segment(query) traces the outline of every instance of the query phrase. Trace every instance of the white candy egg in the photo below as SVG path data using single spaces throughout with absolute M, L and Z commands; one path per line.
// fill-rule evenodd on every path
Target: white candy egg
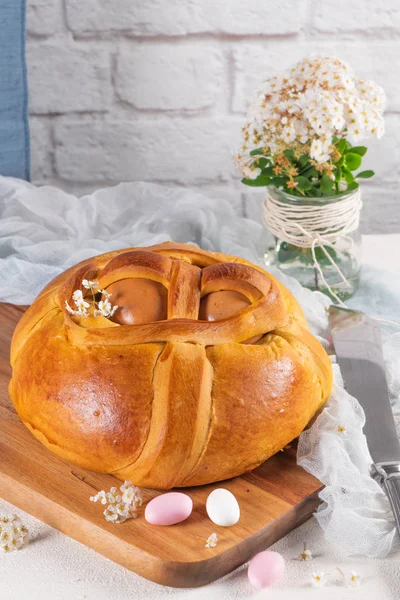
M 234 495 L 226 489 L 219 488 L 212 491 L 209 495 L 206 502 L 206 510 L 209 517 L 216 525 L 225 526 L 231 526 L 237 523 L 240 517 L 240 507 Z

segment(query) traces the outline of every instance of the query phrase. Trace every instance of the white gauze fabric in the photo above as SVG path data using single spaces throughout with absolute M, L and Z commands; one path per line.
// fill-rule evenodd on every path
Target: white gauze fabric
M 84 259 L 100 253 L 131 246 L 149 245 L 168 240 L 194 243 L 205 249 L 241 256 L 260 264 L 258 244 L 263 232 L 261 224 L 238 217 L 226 200 L 206 198 L 195 191 L 172 189 L 145 183 L 126 183 L 79 198 L 52 187 L 37 188 L 31 184 L 10 178 L 0 178 L 0 301 L 21 304 L 30 304 L 39 291 L 54 277 L 68 267 Z M 311 427 L 300 436 L 297 462 L 326 485 L 320 495 L 323 502 L 315 516 L 325 533 L 327 541 L 338 545 L 347 553 L 377 557 L 384 556 L 392 550 L 395 542 L 395 525 L 385 494 L 369 474 L 371 460 L 363 433 L 364 414 L 358 401 L 345 392 L 332 349 L 328 342 L 327 297 L 302 288 L 299 283 L 276 270 L 271 270 L 295 295 L 303 309 L 313 332 L 331 355 L 335 374 L 335 386 L 329 402 Z M 386 335 L 385 352 L 392 403 L 400 432 L 400 333 L 390 337 Z M 367 297 L 359 296 L 359 303 L 383 309 L 380 297 L 372 298 L 374 287 L 366 285 Z M 384 280 L 381 271 L 382 290 L 390 279 L 391 296 L 383 295 L 398 304 L 400 297 L 400 284 L 395 294 L 392 277 Z M 370 285 L 377 275 L 365 268 L 365 281 Z M 381 316 L 392 317 L 384 311 Z

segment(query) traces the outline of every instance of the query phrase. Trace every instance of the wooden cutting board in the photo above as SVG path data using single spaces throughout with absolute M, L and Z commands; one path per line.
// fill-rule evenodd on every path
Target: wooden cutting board
M 88 498 L 101 489 L 107 490 L 121 483 L 112 476 L 93 473 L 70 465 L 53 455 L 36 440 L 20 421 L 9 399 L 7 388 L 11 373 L 9 362 L 9 349 L 12 332 L 25 309 L 0 303 L 0 497 L 127 568 L 157 583 L 177 587 L 194 587 L 203 585 L 228 573 L 308 519 L 319 504 L 318 493 L 322 484 L 296 464 L 294 446 L 284 450 L 250 473 L 225 482 L 186 490 L 194 501 L 194 511 L 187 521 L 171 527 L 153 527 L 146 522 L 142 511 L 137 519 L 118 525 L 106 522 L 102 514 L 103 505 L 91 503 Z M 223 487 L 233 492 L 241 506 L 241 518 L 237 525 L 227 528 L 215 526 L 206 515 L 205 504 L 208 494 L 217 487 Z M 217 533 L 219 542 L 216 548 L 205 548 L 205 541 L 213 531 Z M 144 490 L 145 502 L 157 495 L 154 491 Z

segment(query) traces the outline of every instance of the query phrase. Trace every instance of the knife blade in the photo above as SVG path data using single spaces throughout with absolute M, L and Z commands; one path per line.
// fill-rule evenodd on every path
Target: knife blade
M 364 410 L 366 419 L 364 431 L 372 459 L 371 474 L 382 486 L 388 495 L 396 521 L 397 528 L 400 534 L 400 442 L 396 429 L 390 402 L 384 366 L 380 328 L 378 322 L 360 312 L 331 305 L 329 309 L 329 319 L 334 347 L 346 390 L 359 401 Z

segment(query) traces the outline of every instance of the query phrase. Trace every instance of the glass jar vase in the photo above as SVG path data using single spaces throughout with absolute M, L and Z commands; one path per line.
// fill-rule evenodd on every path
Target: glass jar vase
M 263 244 L 262 253 L 266 266 L 275 266 L 286 274 L 295 278 L 305 287 L 325 293 L 335 301 L 344 301 L 352 296 L 359 287 L 361 252 L 361 236 L 359 228 L 359 215 L 361 203 L 359 190 L 343 193 L 337 196 L 308 198 L 292 195 L 271 186 L 264 202 L 264 223 L 271 233 L 269 240 Z

